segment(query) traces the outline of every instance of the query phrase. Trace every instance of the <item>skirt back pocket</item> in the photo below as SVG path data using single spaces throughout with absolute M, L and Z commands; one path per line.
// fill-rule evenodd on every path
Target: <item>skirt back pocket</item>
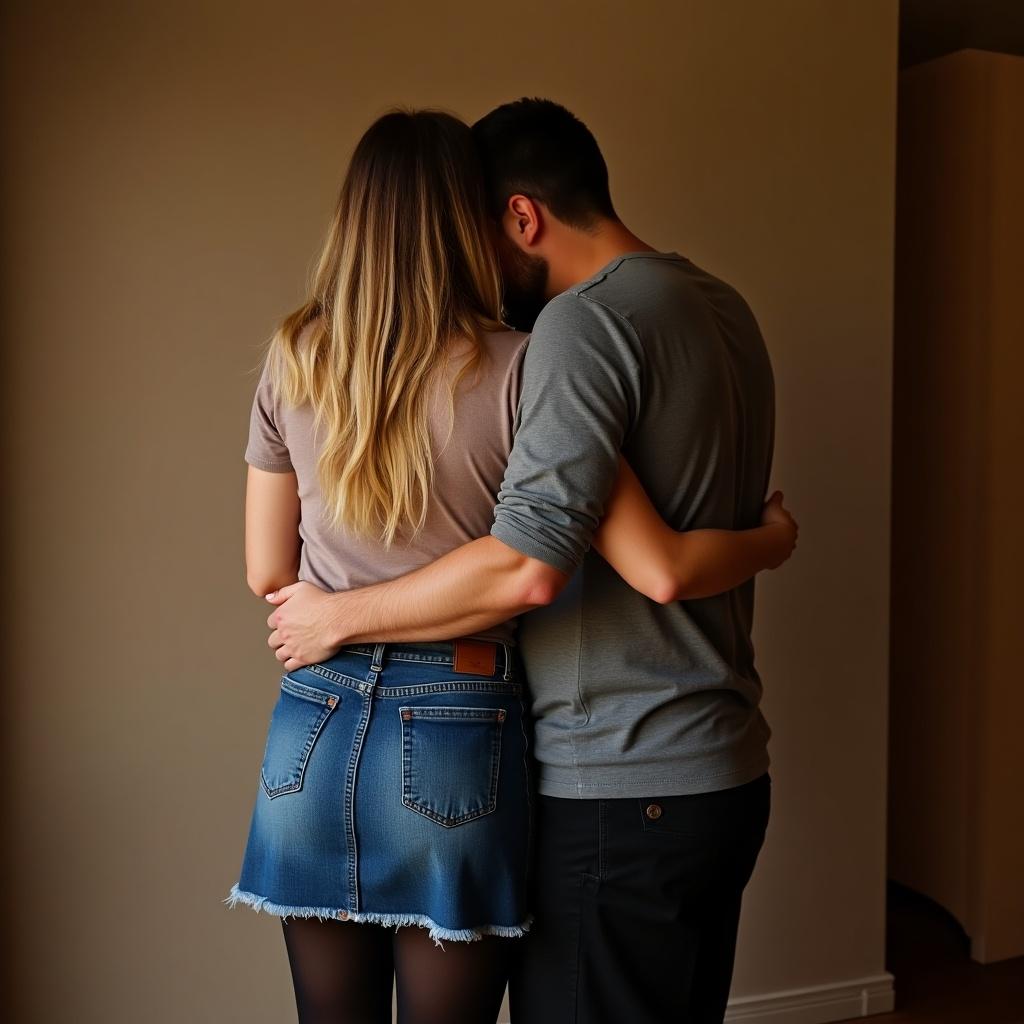
M 286 675 L 281 680 L 279 697 L 273 710 L 260 774 L 263 787 L 268 797 L 272 798 L 301 789 L 305 769 L 317 738 L 324 724 L 341 700 L 336 694 L 306 685 Z
M 428 706 L 400 708 L 402 730 L 403 805 L 446 827 L 452 827 L 493 812 L 496 808 L 502 729 L 506 716 L 506 709 Z

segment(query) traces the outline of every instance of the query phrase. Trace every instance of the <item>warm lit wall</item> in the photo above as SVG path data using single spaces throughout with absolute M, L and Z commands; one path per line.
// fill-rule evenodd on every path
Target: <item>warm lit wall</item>
M 971 936 L 972 956 L 985 962 L 1024 954 L 1024 804 L 1020 792 L 1024 769 L 1020 729 L 1024 714 L 1019 648 L 1024 543 L 1019 523 L 1024 491 L 1021 468 L 1024 445 L 1024 321 L 1021 310 L 1024 155 L 1024 58 L 969 49 L 909 69 L 900 75 L 894 449 L 893 600 L 890 869 L 893 877 L 943 903 Z
M 446 106 L 471 118 L 519 94 L 551 95 L 575 110 L 594 128 L 609 161 L 618 209 L 643 238 L 680 251 L 738 285 L 758 314 L 775 361 L 779 403 L 776 475 L 803 523 L 797 560 L 758 585 L 757 641 L 773 738 L 774 817 L 746 904 L 733 993 L 751 1019 L 780 998 L 816 1002 L 817 1020 L 855 1015 L 882 981 L 883 938 L 891 286 L 896 20 L 895 0 L 663 0 L 657 3 L 295 3 L 288 6 L 227 2 L 36 4 L 8 3 L 3 33 L 5 286 L 0 310 L 9 351 L 4 382 L 9 474 L 5 735 L 7 847 L 16 881 L 3 918 L 13 932 L 19 1022 L 288 1021 L 295 1010 L 277 921 L 219 904 L 238 869 L 279 667 L 265 647 L 265 607 L 245 589 L 242 564 L 242 452 L 258 347 L 277 318 L 296 304 L 352 144 L 372 117 L 394 102 Z

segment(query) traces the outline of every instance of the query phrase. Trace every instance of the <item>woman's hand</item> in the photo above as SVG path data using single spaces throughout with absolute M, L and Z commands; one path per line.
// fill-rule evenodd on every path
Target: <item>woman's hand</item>
M 775 569 L 791 557 L 796 546 L 799 527 L 793 516 L 783 505 L 784 494 L 780 491 L 775 491 L 763 506 L 761 526 L 773 528 L 773 534 L 777 536 L 777 541 L 771 548 L 772 555 L 768 568 Z

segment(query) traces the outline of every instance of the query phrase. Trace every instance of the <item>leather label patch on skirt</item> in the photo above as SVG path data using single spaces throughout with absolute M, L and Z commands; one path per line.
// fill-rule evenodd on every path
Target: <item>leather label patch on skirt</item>
M 479 675 L 493 675 L 495 671 L 497 645 L 491 642 L 464 640 L 454 640 L 454 668 L 455 672 Z

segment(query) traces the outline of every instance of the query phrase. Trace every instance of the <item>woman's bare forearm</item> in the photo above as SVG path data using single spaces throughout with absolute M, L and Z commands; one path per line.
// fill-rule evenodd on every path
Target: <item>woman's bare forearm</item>
M 787 545 L 784 527 L 774 524 L 739 531 L 702 529 L 677 533 L 670 552 L 675 568 L 673 575 L 677 588 L 671 599 L 694 599 L 719 594 L 738 586 L 762 571 L 780 563 L 779 551 Z
M 701 529 L 679 532 L 667 525 L 654 507 L 635 474 L 625 461 L 621 460 L 619 474 L 606 506 L 605 515 L 594 537 L 594 546 L 630 586 L 660 603 L 711 596 L 733 588 L 765 569 L 780 564 L 789 552 L 788 529 L 780 523 L 743 530 Z

